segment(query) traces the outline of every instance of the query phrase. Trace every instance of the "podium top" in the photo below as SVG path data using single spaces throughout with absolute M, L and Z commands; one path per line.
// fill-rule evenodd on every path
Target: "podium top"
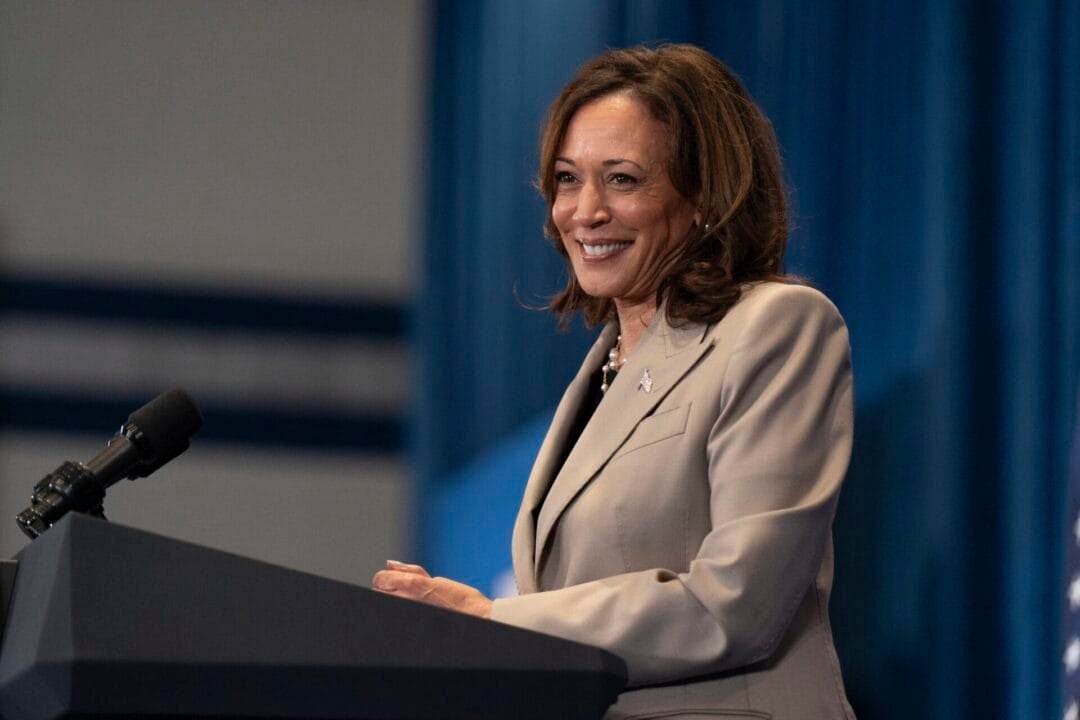
M 84 713 L 104 717 L 333 718 L 599 718 L 626 683 L 625 663 L 602 650 L 186 543 L 74 513 L 22 551 L 0 655 L 0 715 L 7 720 L 46 720 Z

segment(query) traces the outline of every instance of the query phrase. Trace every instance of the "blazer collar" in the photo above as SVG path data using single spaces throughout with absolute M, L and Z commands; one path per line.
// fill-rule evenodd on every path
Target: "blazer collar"
M 565 392 L 556 410 L 527 481 L 522 504 L 515 527 L 512 545 L 515 573 L 519 591 L 525 593 L 536 591 L 534 562 L 535 558 L 536 527 L 534 520 L 537 509 L 543 502 L 553 477 L 558 470 L 557 463 L 568 440 L 568 435 L 581 405 L 584 400 L 593 374 L 602 364 L 616 340 L 618 329 L 614 323 L 609 323 L 603 330 L 586 356 L 581 366 Z
M 614 343 L 616 330 L 612 324 L 608 326 L 588 355 L 584 364 L 568 390 L 553 420 L 552 428 L 541 451 L 543 462 L 539 461 L 529 482 L 527 497 L 532 509 L 540 502 L 550 477 L 556 472 L 538 517 L 533 558 L 536 577 L 556 523 L 571 501 L 594 477 L 634 430 L 640 421 L 650 413 L 711 346 L 705 340 L 706 326 L 693 323 L 676 329 L 667 323 L 662 306 L 629 359 L 619 372 L 561 468 L 554 468 L 574 417 L 584 397 L 587 383 Z
M 618 331 L 615 323 L 609 323 L 603 330 L 587 354 L 581 366 L 562 397 L 540 449 L 526 485 L 522 510 L 532 514 L 544 499 L 553 477 L 558 470 L 556 464 L 568 439 L 568 435 L 581 405 L 584 401 L 593 374 L 607 358 L 610 348 L 614 346 Z

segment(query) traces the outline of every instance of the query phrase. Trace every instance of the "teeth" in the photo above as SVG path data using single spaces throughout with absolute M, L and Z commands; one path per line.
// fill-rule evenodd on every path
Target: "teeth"
M 587 256 L 591 256 L 595 257 L 604 255 L 624 249 L 630 246 L 631 242 L 621 242 L 619 243 L 596 245 L 582 244 L 583 253 Z

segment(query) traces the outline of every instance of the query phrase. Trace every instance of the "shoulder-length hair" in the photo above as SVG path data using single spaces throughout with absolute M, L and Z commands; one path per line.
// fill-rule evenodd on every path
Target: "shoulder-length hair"
M 555 162 L 573 115 L 585 104 L 613 93 L 630 92 L 667 130 L 668 159 L 667 173 L 677 192 L 697 205 L 702 222 L 691 230 L 656 290 L 657 307 L 664 301 L 668 321 L 676 325 L 688 322 L 716 323 L 739 299 L 743 284 L 757 280 L 784 279 L 782 267 L 788 234 L 788 215 L 778 145 L 771 125 L 731 70 L 706 51 L 688 44 L 610 50 L 585 64 L 551 105 L 542 134 L 538 186 L 550 209 L 544 231 L 568 264 L 569 283 L 547 305 L 567 323 L 579 309 L 590 327 L 615 317 L 612 299 L 588 296 L 579 285 L 550 212 L 556 196 Z

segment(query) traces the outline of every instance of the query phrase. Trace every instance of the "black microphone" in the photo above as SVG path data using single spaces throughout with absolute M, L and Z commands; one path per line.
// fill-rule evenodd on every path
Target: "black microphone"
M 123 478 L 133 479 L 147 476 L 186 450 L 191 436 L 201 428 L 204 419 L 191 397 L 182 389 L 173 389 L 162 394 L 131 414 L 126 422 L 101 452 L 85 463 L 66 462 L 35 485 L 30 507 L 19 513 L 16 519 L 20 529 L 32 539 L 38 537 L 68 512 L 73 511 L 104 517 L 103 504 L 106 488 Z

